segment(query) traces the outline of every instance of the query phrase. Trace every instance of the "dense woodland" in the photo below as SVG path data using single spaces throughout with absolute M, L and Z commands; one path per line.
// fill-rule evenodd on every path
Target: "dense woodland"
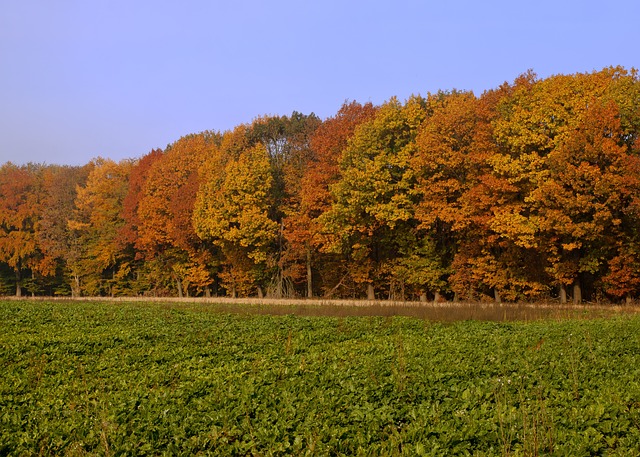
M 228 296 L 309 297 L 426 300 L 566 300 L 618 301 L 640 297 L 640 82 L 637 72 L 617 67 L 595 72 L 538 78 L 532 71 L 479 96 L 463 91 L 438 92 L 401 101 L 393 98 L 379 106 L 346 102 L 334 116 L 326 119 L 294 112 L 289 116 L 264 116 L 225 132 L 209 131 L 184 136 L 162 150 L 153 150 L 137 160 L 114 161 L 98 158 L 81 167 L 34 164 L 23 166 L 6 163 L 0 167 L 0 294 L 98 296 Z

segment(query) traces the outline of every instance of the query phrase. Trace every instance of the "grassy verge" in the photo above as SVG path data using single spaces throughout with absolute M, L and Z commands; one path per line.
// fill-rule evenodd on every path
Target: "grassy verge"
M 448 324 L 407 317 L 319 317 L 231 314 L 200 306 L 169 306 L 120 303 L 0 301 L 0 455 L 155 455 L 159 454 L 268 455 L 622 455 L 640 455 L 640 316 L 622 315 L 606 319 L 560 319 L 502 323 L 467 321 Z
M 395 316 L 403 316 L 442 322 L 455 322 L 465 320 L 476 320 L 501 322 L 512 321 L 528 321 L 544 319 L 554 319 L 558 320 L 603 318 L 624 315 L 640 314 L 640 306 L 636 303 L 628 305 L 599 304 L 563 305 L 553 302 L 511 303 L 477 302 L 432 302 L 369 300 L 287 299 L 262 298 L 192 297 L 179 298 L 175 297 L 158 297 L 154 298 L 132 297 L 85 297 L 81 298 L 63 297 L 30 297 L 26 298 L 8 297 L 0 297 L 0 301 L 9 301 L 122 303 L 133 306 L 188 310 L 219 313 L 285 315 L 337 317 L 376 316 L 386 317 Z

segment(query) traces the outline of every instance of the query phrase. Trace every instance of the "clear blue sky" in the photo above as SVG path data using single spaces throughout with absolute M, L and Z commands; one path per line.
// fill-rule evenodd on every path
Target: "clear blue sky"
M 596 70 L 608 66 L 640 67 L 640 2 L 636 0 L 539 0 L 533 1 L 411 0 L 270 0 L 0 0 L 0 162 L 83 164 L 98 156 L 120 159 L 140 157 L 153 148 L 162 148 L 186 134 L 207 130 L 226 130 L 264 114 L 289 114 L 294 110 L 326 118 L 334 114 L 346 99 L 379 104 L 395 95 L 404 100 L 413 93 L 423 94 L 455 88 L 481 92 L 511 80 L 531 67 L 540 76 Z

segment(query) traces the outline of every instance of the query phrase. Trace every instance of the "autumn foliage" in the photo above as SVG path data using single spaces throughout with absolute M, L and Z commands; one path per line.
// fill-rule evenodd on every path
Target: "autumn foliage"
M 0 292 L 7 294 L 233 296 L 310 297 L 314 296 L 409 300 L 600 300 L 636 299 L 640 293 L 640 83 L 637 72 L 617 67 L 594 72 L 538 78 L 532 71 L 479 96 L 465 91 L 439 92 L 402 101 L 393 98 L 379 106 L 347 101 L 334 116 L 321 121 L 316 115 L 265 116 L 227 131 L 194 133 L 136 159 L 119 163 L 99 158 L 83 167 L 3 164 L 0 168 Z

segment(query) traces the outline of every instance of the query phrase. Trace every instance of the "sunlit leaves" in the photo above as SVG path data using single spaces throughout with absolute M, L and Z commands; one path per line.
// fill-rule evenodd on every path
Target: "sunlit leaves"
M 333 249 L 349 254 L 355 262 L 357 257 L 364 257 L 356 262 L 359 269 L 366 268 L 367 274 L 359 275 L 358 282 L 373 283 L 373 271 L 385 269 L 385 262 L 392 261 L 398 254 L 394 245 L 402 240 L 402 232 L 409 229 L 414 209 L 411 191 L 415 177 L 409 163 L 415 149 L 413 143 L 419 127 L 427 116 L 425 100 L 420 97 L 412 97 L 404 105 L 394 98 L 381 106 L 373 119 L 358 126 L 350 140 L 340 159 L 341 178 L 331 189 L 334 200 L 333 207 L 319 218 L 333 239 Z
M 68 219 L 68 226 L 74 239 L 71 249 L 78 249 L 78 253 L 70 267 L 73 278 L 82 278 L 82 284 L 74 284 L 75 289 L 79 286 L 84 293 L 89 295 L 112 294 L 113 278 L 117 271 L 122 255 L 119 242 L 119 233 L 124 224 L 122 217 L 122 205 L 128 189 L 128 178 L 132 165 L 130 161 L 115 162 L 107 159 L 96 159 L 92 170 L 89 174 L 85 185 L 78 188 L 75 203 L 75 209 Z M 111 278 L 103 276 L 110 273 Z
M 214 262 L 212 254 L 196 234 L 192 221 L 195 203 L 201 180 L 200 171 L 207 164 L 213 167 L 218 166 L 221 162 L 219 146 L 222 139 L 220 135 L 214 132 L 203 132 L 198 134 L 188 135 L 171 144 L 161 157 L 147 159 L 153 162 L 146 171 L 137 205 L 137 217 L 129 212 L 129 223 L 134 226 L 138 220 L 136 246 L 147 260 L 161 260 L 151 263 L 161 269 L 153 273 L 157 287 L 169 287 L 171 283 L 179 295 L 188 294 L 190 284 L 200 291 L 206 291 L 214 279 L 202 274 L 205 269 L 209 270 Z M 135 188 L 130 188 L 131 200 L 128 204 L 135 205 Z M 197 282 L 192 280 L 199 277 Z
M 0 273 L 3 290 L 29 282 L 28 292 L 43 293 L 42 287 L 31 286 L 51 277 L 50 293 L 80 292 L 106 294 L 265 294 L 276 297 L 311 295 L 401 298 L 433 297 L 514 300 L 559 297 L 562 301 L 571 285 L 579 302 L 583 284 L 589 299 L 632 297 L 640 295 L 638 248 L 640 244 L 640 84 L 637 71 L 613 67 L 598 71 L 538 78 L 532 71 L 481 95 L 455 90 L 411 97 L 403 102 L 394 97 L 379 106 L 347 101 L 334 116 L 322 121 L 313 114 L 267 115 L 223 133 L 207 131 L 182 137 L 162 150 L 154 150 L 140 159 L 117 165 L 100 159 L 84 167 L 3 164 L 0 173 Z
M 193 222 L 199 236 L 204 239 L 211 240 L 225 251 L 231 268 L 246 271 L 247 263 L 238 253 L 242 252 L 253 265 L 264 265 L 267 260 L 270 246 L 275 242 L 278 231 L 278 224 L 269 217 L 274 201 L 272 192 L 273 180 L 270 158 L 265 147 L 259 144 L 240 153 L 238 158 L 227 163 L 224 170 L 223 179 L 214 179 L 204 184 L 198 196 Z
M 19 167 L 9 162 L 0 167 L 0 261 L 5 263 L 15 272 L 16 290 L 16 295 L 21 295 L 22 275 L 23 270 L 30 269 L 46 273 L 49 268 L 47 264 L 42 262 L 42 255 L 38 245 L 36 232 L 39 221 L 43 195 L 41 188 L 41 167 L 29 165 Z

